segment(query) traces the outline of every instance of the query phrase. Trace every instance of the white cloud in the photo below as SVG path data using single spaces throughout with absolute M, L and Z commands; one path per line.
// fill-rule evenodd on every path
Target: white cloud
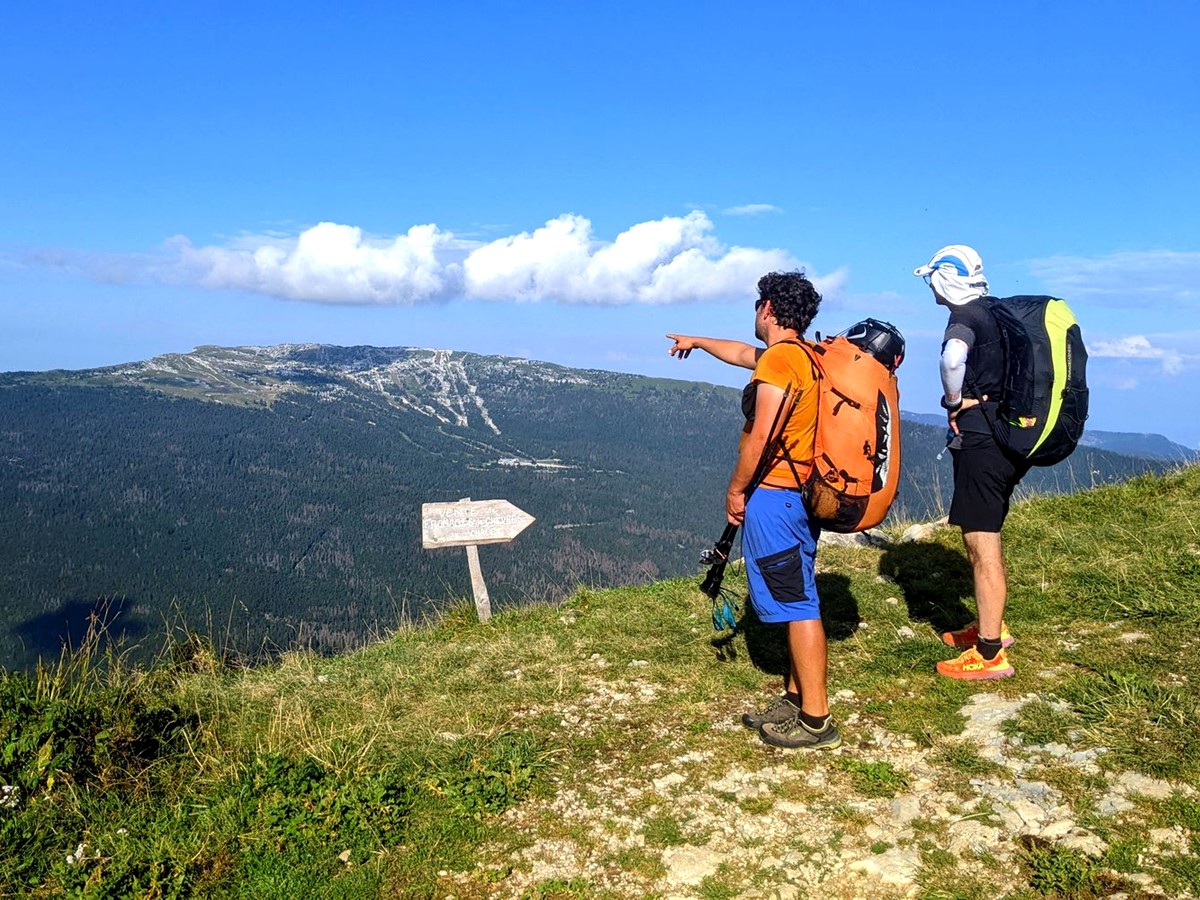
M 722 246 L 711 233 L 714 226 L 704 213 L 695 211 L 683 217 L 669 217 L 632 226 L 608 244 L 595 239 L 589 219 L 574 215 L 562 215 L 536 230 L 497 240 L 473 250 L 463 263 L 465 296 L 478 299 L 550 300 L 567 303 L 638 303 L 657 304 L 751 296 L 758 278 L 767 271 L 797 268 L 800 264 L 786 251 Z
M 757 216 L 772 213 L 782 213 L 780 208 L 771 204 L 757 203 L 748 204 L 729 207 L 723 210 L 723 214 L 731 216 Z
M 1188 311 L 1200 308 L 1200 252 L 1157 250 L 1117 252 L 1106 256 L 1090 257 L 1061 255 L 1029 261 L 1030 269 L 1045 285 L 1047 290 L 1072 302 L 1083 300 L 1109 307 L 1139 309 L 1158 307 Z
M 1153 345 L 1148 337 L 1141 335 L 1131 335 L 1114 340 L 1096 342 L 1088 346 L 1089 357 L 1124 359 L 1161 360 L 1163 374 L 1178 375 L 1184 370 L 1186 357 L 1180 351 Z
M 395 238 L 371 236 L 354 226 L 324 221 L 291 237 L 278 234 L 240 235 L 223 244 L 197 247 L 186 237 L 171 238 L 159 255 L 133 254 L 87 255 L 69 251 L 41 252 L 29 260 L 96 277 L 196 285 L 212 289 L 247 291 L 285 299 L 333 304 L 412 305 L 461 298 L 502 301 L 544 301 L 574 304 L 661 304 L 753 297 L 758 278 L 768 271 L 804 268 L 788 251 L 723 245 L 715 236 L 713 222 L 701 211 L 635 224 L 609 241 L 596 238 L 588 218 L 564 213 L 537 229 L 486 242 L 465 240 L 432 224 L 417 225 Z M 809 275 L 822 293 L 839 293 L 846 279 L 840 269 L 825 277 Z
M 175 238 L 167 245 L 178 254 L 180 277 L 210 288 L 245 290 L 288 299 L 357 304 L 411 304 L 437 299 L 457 284 L 458 269 L 438 257 L 454 244 L 453 236 L 440 231 L 435 224 L 414 226 L 407 233 L 390 240 L 369 239 L 356 227 L 324 222 L 306 230 L 291 242 L 270 235 L 257 242 L 245 235 L 233 246 L 196 248 L 184 237 Z

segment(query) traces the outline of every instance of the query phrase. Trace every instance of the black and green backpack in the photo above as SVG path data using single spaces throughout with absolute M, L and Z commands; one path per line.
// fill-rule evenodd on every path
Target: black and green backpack
M 1087 355 L 1076 318 L 1065 301 L 1048 296 L 1024 295 L 992 299 L 989 305 L 1001 332 L 1006 364 L 1002 398 L 991 426 L 997 441 L 1008 452 L 1034 466 L 1050 466 L 1063 460 L 1072 453 L 1081 438 L 1088 413 L 1088 391 L 1086 380 Z

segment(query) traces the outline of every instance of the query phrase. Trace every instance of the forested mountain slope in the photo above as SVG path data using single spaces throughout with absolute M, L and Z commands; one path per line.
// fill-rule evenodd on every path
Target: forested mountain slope
M 419 516 L 423 501 L 505 498 L 537 517 L 537 522 L 511 544 L 482 547 L 483 569 L 496 605 L 560 598 L 577 584 L 620 586 L 695 571 L 696 557 L 723 527 L 723 493 L 741 422 L 735 389 L 439 350 L 287 345 L 268 348 L 202 348 L 131 365 L 75 372 L 9 373 L 0 380 L 0 663 L 22 667 L 78 632 L 99 603 L 110 602 L 122 631 L 154 648 L 165 621 L 212 632 L 219 641 L 244 652 L 301 642 L 326 650 L 350 647 L 437 602 L 469 592 L 462 550 L 421 551 Z M 905 424 L 904 479 L 896 515 L 924 519 L 941 513 L 950 470 L 939 427 Z M 1142 472 L 1146 462 L 1090 450 L 1032 480 L 1030 486 L 1068 491 Z

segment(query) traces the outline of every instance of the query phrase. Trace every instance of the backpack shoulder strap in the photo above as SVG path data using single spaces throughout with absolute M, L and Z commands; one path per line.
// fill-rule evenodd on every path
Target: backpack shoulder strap
M 803 352 L 809 363 L 814 384 L 819 385 L 822 378 L 822 370 L 817 361 L 817 353 L 820 347 L 802 339 L 788 339 L 779 343 L 793 344 Z M 790 453 L 782 429 L 779 438 L 779 446 L 782 457 L 787 464 L 799 489 L 803 489 L 807 479 L 802 478 L 797 469 L 797 465 Z M 800 392 L 797 390 L 794 399 L 798 398 Z
M 794 408 L 795 392 L 790 382 L 784 390 L 784 398 L 777 411 L 755 471 L 745 492 L 746 499 L 750 496 L 765 477 L 774 460 L 776 444 L 784 446 L 784 431 Z
M 809 361 L 811 368 L 814 382 L 819 380 L 821 376 L 821 371 L 816 355 L 819 349 L 819 345 L 815 345 L 811 342 L 801 339 L 789 339 L 779 342 L 794 345 L 801 349 Z

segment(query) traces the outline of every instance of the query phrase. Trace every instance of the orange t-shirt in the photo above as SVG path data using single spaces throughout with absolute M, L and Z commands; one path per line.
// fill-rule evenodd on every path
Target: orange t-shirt
M 779 342 L 766 349 L 759 358 L 747 389 L 756 388 L 758 383 L 766 383 L 786 390 L 790 386 L 795 397 L 791 414 L 784 429 L 784 444 L 800 479 L 806 479 L 812 467 L 817 413 L 817 393 L 813 365 L 804 350 L 790 342 Z M 797 488 L 797 479 L 781 450 L 777 450 L 761 484 L 772 487 Z M 752 413 L 745 424 L 741 441 L 745 441 L 753 426 Z

